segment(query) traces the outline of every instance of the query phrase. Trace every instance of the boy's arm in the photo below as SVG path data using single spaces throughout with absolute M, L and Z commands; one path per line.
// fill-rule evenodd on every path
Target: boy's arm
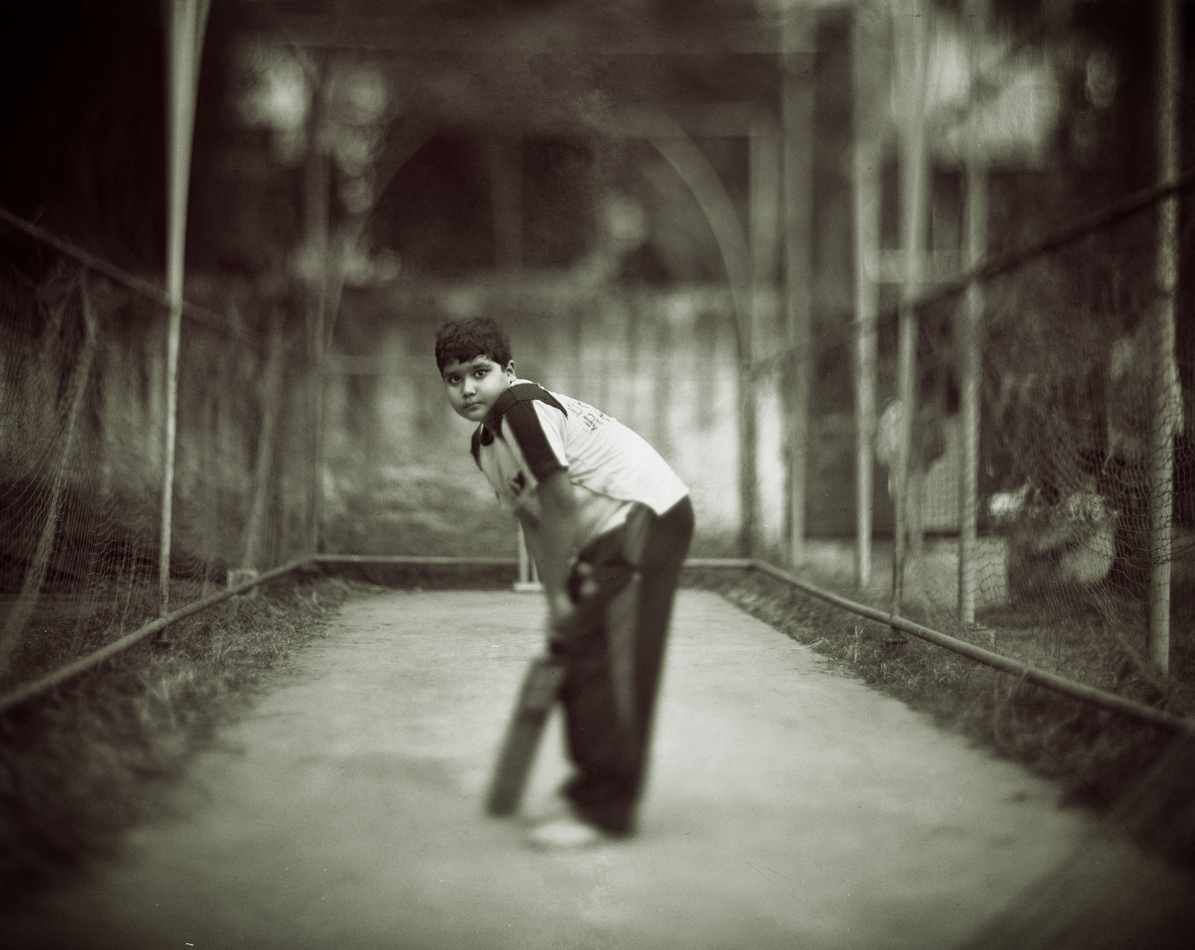
M 518 514 L 523 525 L 529 549 L 536 562 L 547 599 L 550 623 L 554 632 L 560 632 L 574 610 L 566 588 L 576 532 L 576 507 L 574 491 L 567 472 L 562 470 L 553 473 L 540 481 L 537 491 L 540 505 L 540 517 L 536 519 L 528 513 L 519 510 Z

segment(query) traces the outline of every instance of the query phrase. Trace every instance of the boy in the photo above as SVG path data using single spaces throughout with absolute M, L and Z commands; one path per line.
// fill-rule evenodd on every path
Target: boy
M 634 833 L 636 808 L 644 782 L 653 711 L 674 595 L 693 531 L 693 513 L 686 486 L 641 437 L 591 406 L 517 378 L 506 332 L 488 317 L 446 323 L 436 336 L 436 358 L 452 409 L 478 426 L 472 437 L 472 455 L 504 506 L 518 517 L 544 587 L 548 611 L 548 636 L 552 649 L 564 658 L 565 676 L 561 691 L 568 751 L 576 772 L 562 789 L 571 806 L 571 817 L 546 822 L 531 830 L 531 844 L 542 847 L 579 847 Z

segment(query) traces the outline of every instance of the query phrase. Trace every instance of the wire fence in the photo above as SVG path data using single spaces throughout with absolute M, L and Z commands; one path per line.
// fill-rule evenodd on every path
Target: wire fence
M 523 373 L 602 406 L 650 437 L 692 486 L 703 523 L 697 556 L 737 554 L 746 504 L 759 513 L 746 551 L 891 609 L 893 580 L 901 575 L 899 609 L 1033 663 L 1074 666 L 1076 651 L 1104 658 L 1082 674 L 1095 686 L 1110 687 L 1108 656 L 1148 665 L 1149 576 L 1159 557 L 1150 515 L 1161 505 L 1170 513 L 1168 612 L 1181 676 L 1192 652 L 1188 634 L 1195 611 L 1195 452 L 1190 434 L 1195 339 L 1181 329 L 1168 364 L 1159 365 L 1149 334 L 1161 297 L 1153 268 L 1156 203 L 1191 185 L 1191 177 L 1134 196 L 959 276 L 957 268 L 919 299 L 910 473 L 903 492 L 891 475 L 900 431 L 898 305 L 876 320 L 876 388 L 884 406 L 871 437 L 877 474 L 872 537 L 851 537 L 826 511 L 850 512 L 853 452 L 865 427 L 854 403 L 852 349 L 868 324 L 821 318 L 806 364 L 817 376 L 807 430 L 811 457 L 805 562 L 785 565 L 791 401 L 785 393 L 791 370 L 779 345 L 744 366 L 725 289 L 616 290 L 579 295 L 566 281 L 409 289 L 386 299 L 385 321 L 358 298 L 346 305 L 326 363 L 312 353 L 301 319 L 245 285 L 192 281 L 180 363 L 170 571 L 173 603 L 196 603 L 229 583 L 322 550 L 351 556 L 515 559 L 516 537 L 468 463 L 465 432 L 453 429 L 429 352 L 441 320 L 482 310 L 508 315 Z M 164 306 L 151 283 L 103 267 L 32 228 L 5 237 L 18 245 L 0 284 L 3 420 L 0 430 L 0 580 L 5 615 L 0 649 L 8 684 L 25 682 L 129 634 L 153 620 L 163 480 Z M 985 288 L 978 343 L 979 457 L 969 545 L 959 395 L 966 374 L 960 316 L 974 282 Z M 1144 442 L 1160 406 L 1173 449 L 1173 476 L 1167 496 L 1153 496 Z M 879 553 L 870 579 L 843 552 L 864 542 Z M 755 442 L 744 444 L 739 399 L 753 397 Z M 889 539 L 903 497 L 907 546 L 902 559 Z M 753 484 L 741 485 L 743 451 L 754 451 Z M 766 385 L 742 386 L 745 371 Z M 963 609 L 969 577 L 973 604 Z
M 145 625 L 160 613 L 165 404 L 165 308 L 151 283 L 127 274 L 121 281 L 99 271 L 85 253 L 24 229 L 4 229 L 6 262 L 0 277 L 0 683 L 9 688 L 77 660 Z M 274 568 L 308 552 L 312 476 L 305 345 L 288 332 L 276 304 L 230 282 L 211 288 L 197 281 L 188 291 L 196 299 L 183 326 L 178 393 L 178 428 L 168 569 L 171 605 L 181 607 L 202 600 L 251 572 Z
M 1195 450 L 1191 421 L 1195 344 L 1179 301 L 1178 330 L 1166 348 L 1158 340 L 1176 319 L 1173 292 L 1160 286 L 1157 274 L 1159 204 L 1192 184 L 1189 175 L 1170 185 L 1131 196 L 1004 257 L 989 259 L 961 276 L 946 275 L 906 308 L 893 304 L 876 320 L 878 416 L 871 444 L 883 497 L 906 536 L 882 548 L 874 576 L 860 576 L 859 560 L 822 567 L 838 587 L 863 587 L 873 601 L 920 614 L 921 618 L 1105 686 L 1115 686 L 1119 664 L 1166 669 L 1172 656 L 1178 678 L 1191 678 L 1191 621 L 1195 620 Z M 829 335 L 816 363 L 842 368 L 848 361 L 840 356 L 870 329 L 859 323 Z M 976 394 L 974 469 L 969 473 L 966 456 L 969 422 L 961 405 L 968 385 Z M 911 313 L 917 335 L 912 361 L 902 368 L 898 330 Z M 1159 622 L 1174 634 L 1160 664 L 1151 639 Z M 912 410 L 900 398 L 901 375 L 911 375 Z M 847 379 L 831 374 L 830 391 L 847 391 Z M 1159 565 L 1166 576 L 1165 600 L 1156 597 Z M 960 246 L 940 254 L 961 262 Z M 1190 246 L 1190 223 L 1176 245 Z

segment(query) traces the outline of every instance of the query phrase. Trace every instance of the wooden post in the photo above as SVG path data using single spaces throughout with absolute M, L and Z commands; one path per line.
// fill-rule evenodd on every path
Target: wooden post
M 856 326 L 854 372 L 856 445 L 855 457 L 856 525 L 855 574 L 859 587 L 871 584 L 874 480 L 874 447 L 877 401 L 877 326 L 879 307 L 879 286 L 868 268 L 878 264 L 880 253 L 880 228 L 882 196 L 880 175 L 883 152 L 883 122 L 880 104 L 883 88 L 881 66 L 881 36 L 875 12 L 863 6 L 855 8 L 853 28 L 853 98 L 854 102 L 853 155 L 853 208 L 855 243 L 854 305 Z
M 812 323 L 813 267 L 812 263 L 813 121 L 814 98 L 812 81 L 806 74 L 815 43 L 815 15 L 800 7 L 788 10 L 782 26 L 783 59 L 781 100 L 782 124 L 785 289 L 785 327 L 788 344 L 794 355 L 791 365 L 795 368 L 788 433 L 789 453 L 789 564 L 797 567 L 805 557 L 810 405 L 814 367 Z
M 324 442 L 324 402 L 327 341 L 329 272 L 331 163 L 328 154 L 318 143 L 318 135 L 313 132 L 311 150 L 306 166 L 304 185 L 305 251 L 308 256 L 309 268 L 305 274 L 308 381 L 306 396 L 309 442 L 307 498 L 307 550 L 311 553 L 319 552 L 323 493 L 322 477 Z
M 186 217 L 198 76 L 209 0 L 172 0 L 169 7 L 166 42 L 167 78 L 167 220 L 166 291 L 171 304 L 167 338 L 165 411 L 163 441 L 163 471 L 159 563 L 159 609 L 162 616 L 169 612 L 174 466 L 177 433 L 178 371 L 183 300 Z
M 958 608 L 960 623 L 973 624 L 975 619 L 978 580 L 976 564 L 980 427 L 981 353 L 981 332 L 984 309 L 984 289 L 974 280 L 968 287 L 960 318 L 960 363 L 959 368 L 961 457 L 959 507 L 959 569 Z M 987 256 L 988 198 L 987 166 L 982 144 L 972 144 L 964 158 L 965 216 L 965 267 L 974 267 Z M 970 65 L 973 90 L 978 71 L 978 52 L 986 31 L 989 0 L 967 0 L 964 9 L 965 19 L 971 24 Z
M 751 311 L 747 308 L 738 321 L 737 379 L 739 428 L 739 493 L 740 499 L 739 554 L 745 558 L 751 558 L 754 554 L 758 508 L 757 445 L 757 401 L 754 359 L 755 345 Z
M 304 236 L 301 248 L 306 338 L 305 412 L 308 443 L 306 482 L 306 549 L 309 554 L 319 552 L 323 505 L 323 459 L 325 440 L 324 426 L 327 356 L 331 341 L 329 307 L 335 272 L 342 262 L 332 263 L 331 215 L 333 162 L 324 129 L 329 119 L 329 64 L 324 60 L 312 62 L 309 78 L 312 84 L 312 109 L 308 124 L 308 152 L 304 171 L 302 205 Z
M 752 118 L 749 129 L 749 242 L 752 268 L 750 302 L 755 347 L 765 355 L 784 345 L 778 324 L 780 295 L 778 282 L 781 245 L 781 220 L 783 167 L 780 129 L 772 116 L 762 112 Z M 756 382 L 755 409 L 758 418 L 760 396 L 766 405 L 783 407 L 783 367 L 769 363 Z M 754 450 L 759 458 L 761 446 L 755 438 Z M 781 538 L 789 529 L 789 524 L 781 524 Z M 774 535 L 765 540 L 774 541 Z
M 1173 462 L 1176 415 L 1182 411 L 1176 376 L 1174 296 L 1178 277 L 1178 197 L 1173 195 L 1164 200 L 1159 208 L 1156 272 L 1160 300 L 1153 312 L 1150 441 L 1150 507 L 1151 567 L 1148 588 L 1149 620 L 1149 651 L 1152 662 L 1162 673 L 1168 672 L 1170 648 L 1170 598 L 1173 497 Z M 1178 106 L 1181 80 L 1180 9 L 1178 0 L 1159 0 L 1157 34 L 1158 58 L 1158 102 L 1157 127 L 1160 183 L 1169 183 L 1179 175 Z
M 984 290 L 978 282 L 972 282 L 968 287 L 960 318 L 960 421 L 961 451 L 959 509 L 959 577 L 958 606 L 960 623 L 973 624 L 975 619 L 979 577 L 976 564 L 979 501 L 978 486 L 980 434 L 980 397 L 982 373 L 981 342 L 984 307 Z M 966 267 L 974 266 L 985 258 L 987 247 L 987 168 L 981 157 L 973 156 L 968 158 L 964 173 L 966 193 Z
M 899 140 L 900 158 L 901 222 L 904 263 L 904 277 L 898 327 L 898 396 L 901 406 L 895 480 L 895 534 L 893 570 L 893 612 L 899 612 L 903 594 L 906 548 L 916 529 L 910 530 L 910 516 L 919 499 L 914 497 L 915 485 L 911 477 L 913 421 L 917 411 L 916 354 L 919 321 L 913 306 L 921 289 L 923 256 L 927 229 L 928 175 L 925 134 L 925 93 L 928 59 L 928 6 L 921 0 L 903 0 L 894 7 L 897 86 L 901 117 Z

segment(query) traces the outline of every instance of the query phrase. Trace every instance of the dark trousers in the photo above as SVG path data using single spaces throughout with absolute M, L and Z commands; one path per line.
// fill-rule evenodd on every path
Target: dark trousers
M 669 624 L 680 573 L 693 533 L 694 515 L 688 497 L 660 516 L 638 504 L 623 526 L 595 540 L 580 553 L 568 583 L 577 612 L 562 646 L 566 668 L 562 692 L 568 750 L 576 771 L 563 790 L 579 817 L 613 834 L 629 834 L 634 831 L 635 813 L 646 775 L 653 717 Z

